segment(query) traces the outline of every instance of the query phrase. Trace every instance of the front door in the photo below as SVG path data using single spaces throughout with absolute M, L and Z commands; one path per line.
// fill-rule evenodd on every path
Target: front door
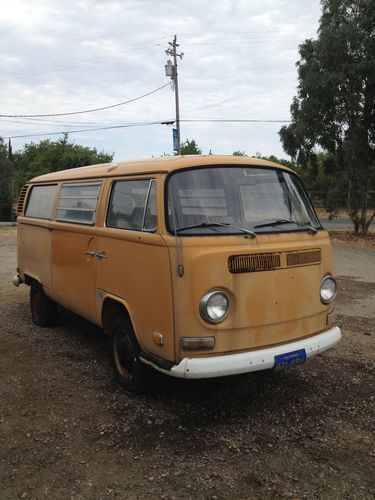
M 157 192 L 156 179 L 117 179 L 112 182 L 110 199 L 106 219 L 106 226 L 98 238 L 98 254 L 104 256 L 98 263 L 98 274 L 97 289 L 103 300 L 108 296 L 120 299 L 126 306 L 131 317 L 136 334 L 143 349 L 163 359 L 174 361 L 173 314 L 170 274 L 169 253 L 164 240 L 158 232 L 157 203 Z M 155 335 L 161 335 L 162 343 L 155 344 Z

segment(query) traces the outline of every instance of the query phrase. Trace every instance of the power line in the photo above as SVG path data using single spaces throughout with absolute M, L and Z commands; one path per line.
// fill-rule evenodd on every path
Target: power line
M 4 136 L 4 139 L 13 139 L 20 138 L 35 137 L 55 135 L 60 135 L 65 134 L 69 135 L 74 133 L 78 133 L 104 130 L 126 128 L 133 127 L 150 125 L 161 124 L 160 120 L 153 122 L 146 122 L 132 123 L 113 126 L 99 127 L 93 128 L 89 128 L 77 130 L 68 130 L 56 132 L 47 133 L 31 134 L 12 136 Z
M 270 120 L 250 119 L 182 119 L 179 121 L 188 122 L 193 122 L 200 123 L 198 122 L 207 123 L 291 123 L 291 120 Z
M 218 33 L 208 31 L 200 32 L 181 32 L 179 37 L 188 38 L 192 38 L 203 37 L 203 36 L 207 38 L 211 37 L 220 37 L 230 35 L 234 35 L 238 36 L 243 35 L 279 35 L 290 34 L 283 30 L 279 30 L 271 29 L 273 30 L 251 31 L 244 31 L 226 32 L 222 32 Z M 305 34 L 305 30 L 297 30 L 292 33 L 299 34 Z
M 310 34 L 302 31 L 298 32 L 290 33 L 283 31 L 257 31 L 252 32 L 224 33 L 219 34 L 211 33 L 198 34 L 191 36 L 187 36 L 183 34 L 179 34 L 186 44 L 206 44 L 236 41 L 247 42 L 262 42 L 285 41 L 299 41 L 302 39 L 310 38 L 316 36 L 316 33 Z M 249 36 L 242 36 L 244 35 L 251 35 Z
M 184 119 L 179 120 L 186 123 L 223 123 L 291 123 L 291 120 L 269 119 L 234 119 L 206 118 L 188 118 Z M 68 123 L 61 121 L 52 121 L 44 120 L 48 123 L 41 123 L 37 121 L 33 122 L 10 120 L 6 120 L 2 123 L 11 123 L 46 126 L 49 125 L 54 124 L 66 127 L 75 127 L 79 125 L 110 127 L 117 127 L 122 125 L 115 122 L 100 123 L 96 122 L 76 122 Z M 139 122 L 129 122 L 125 125 L 133 125 L 137 126 Z M 175 121 L 171 119 L 168 123 L 156 122 L 155 123 L 167 124 L 170 122 L 172 125 Z M 140 122 L 142 123 L 150 123 L 148 122 Z M 67 133 L 71 133 L 68 130 Z
M 262 42 L 266 43 L 273 42 L 301 42 L 304 38 L 282 38 L 284 37 L 277 38 L 247 38 L 246 39 L 240 38 L 228 38 L 214 39 L 191 41 L 183 42 L 187 45 L 206 45 L 211 44 L 217 45 L 223 43 L 233 42 L 238 43 L 258 43 Z
M 115 59 L 124 58 L 124 55 L 134 55 L 134 51 L 133 46 L 137 49 L 137 53 L 142 53 L 142 50 L 151 47 L 156 47 L 161 44 L 156 42 L 162 42 L 169 37 L 165 36 L 160 38 L 152 39 L 139 43 L 128 44 L 124 47 L 119 46 L 111 49 L 102 50 L 100 55 L 90 56 L 85 56 L 60 60 L 50 63 L 38 65 L 33 65 L 32 69 L 24 70 L 8 74 L 7 78 L 0 81 L 0 83 L 26 76 L 50 70 L 55 71 L 79 64 L 99 61 L 103 59 L 111 59 L 111 53 Z M 283 41 L 283 36 L 299 36 L 299 32 L 305 38 L 317 35 L 316 33 L 310 34 L 300 31 L 289 33 L 284 30 L 270 30 L 268 31 L 252 31 L 217 33 L 208 32 L 194 33 L 182 33 L 181 36 L 185 39 L 187 44 L 197 44 L 209 42 L 238 40 L 247 39 L 243 35 L 267 36 L 266 41 L 276 39 L 278 41 L 280 36 Z M 224 38 L 229 36 L 232 38 Z
M 12 136 L 4 136 L 4 139 L 11 139 L 46 136 L 79 133 L 95 131 L 117 129 L 153 125 L 174 124 L 175 120 L 166 120 L 147 122 L 138 122 L 123 124 L 101 127 L 90 128 L 75 130 L 66 130 L 57 132 L 33 134 L 29 134 Z M 291 120 L 271 120 L 249 119 L 179 119 L 183 122 L 200 123 L 291 123 Z
M 161 37 L 163 38 L 151 39 L 140 44 L 138 43 L 134 44 L 137 50 L 131 49 L 132 45 L 127 45 L 128 51 L 124 50 L 122 47 L 118 47 L 101 51 L 101 55 L 99 55 L 88 57 L 81 57 L 70 59 L 66 59 L 46 64 L 38 65 L 33 65 L 32 69 L 23 70 L 18 72 L 10 73 L 6 79 L 0 80 L 0 84 L 18 78 L 35 74 L 40 74 L 41 72 L 61 70 L 61 69 L 68 68 L 75 65 L 85 63 L 97 62 L 104 59 L 107 61 L 111 59 L 117 59 L 119 58 L 124 59 L 124 55 L 134 55 L 134 53 L 138 54 L 143 52 L 143 48 L 153 48 L 155 43 L 155 48 L 160 44 L 157 43 L 168 37 Z M 110 57 L 116 50 L 117 54 Z
M 65 116 L 96 112 L 117 107 L 139 100 L 159 91 L 164 88 L 171 84 L 167 83 L 162 86 L 152 91 L 145 94 L 129 100 L 112 105 L 107 106 L 88 110 L 79 111 L 62 113 L 42 114 L 20 115 L 12 115 L 0 114 L 0 117 L 13 118 L 33 118 L 48 117 Z
M 86 125 L 87 126 L 95 126 L 101 124 L 97 122 L 91 122 L 83 121 L 85 122 L 78 121 L 68 122 L 65 120 L 51 120 L 40 118 L 39 119 L 35 118 L 24 118 L 28 121 L 22 121 L 7 119 L 0 118 L 0 123 L 12 123 L 32 125 L 47 126 L 62 126 L 73 127 Z M 112 122 L 108 122 L 108 124 L 115 124 Z M 102 123 L 103 126 L 106 123 Z

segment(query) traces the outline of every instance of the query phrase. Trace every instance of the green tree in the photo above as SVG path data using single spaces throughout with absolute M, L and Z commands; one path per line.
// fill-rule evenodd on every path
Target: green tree
M 12 220 L 12 213 L 13 193 L 15 189 L 14 184 L 14 170 L 13 163 L 8 157 L 8 149 L 2 138 L 0 136 L 0 220 L 4 221 L 8 221 Z
M 281 128 L 280 135 L 285 151 L 314 176 L 326 176 L 331 209 L 345 205 L 354 225 L 354 234 L 367 234 L 368 229 L 375 216 L 375 40 L 374 32 L 375 20 L 375 0 L 322 0 L 322 13 L 317 40 L 306 40 L 300 47 L 300 59 L 297 64 L 299 81 L 298 92 L 291 105 L 292 124 Z M 319 164 L 319 151 L 326 153 Z
M 246 152 L 244 151 L 237 150 L 233 152 L 233 156 L 247 156 Z
M 95 164 L 111 162 L 113 158 L 113 154 L 108 154 L 103 152 L 99 152 L 94 148 L 85 147 L 68 141 L 67 134 L 62 139 L 55 141 L 48 139 L 41 141 L 37 144 L 33 143 L 27 144 L 22 149 L 14 154 L 14 159 L 18 186 L 20 186 L 25 182 L 33 177 L 54 171 L 62 170 Z
M 279 158 L 274 155 L 269 155 L 271 156 L 262 156 L 259 158 L 269 161 L 280 164 L 286 166 L 291 169 L 300 174 L 300 169 L 299 169 L 297 164 L 293 161 L 284 159 L 285 158 Z
M 190 140 L 186 138 L 186 141 L 181 144 L 180 153 L 182 155 L 190 155 L 201 154 L 202 152 L 200 148 L 197 145 L 194 139 Z

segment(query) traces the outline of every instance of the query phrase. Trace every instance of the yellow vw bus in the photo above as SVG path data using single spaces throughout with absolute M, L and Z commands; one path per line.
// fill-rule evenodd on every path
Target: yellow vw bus
M 216 377 L 288 366 L 301 362 L 334 346 L 341 337 L 340 329 L 335 325 L 334 300 L 336 293 L 331 244 L 296 174 L 282 165 L 255 158 L 227 156 L 200 156 L 196 155 L 97 165 L 51 173 L 33 179 L 22 188 L 18 205 L 18 272 L 14 279 L 16 285 L 22 282 L 30 286 L 30 302 L 33 322 L 41 327 L 55 324 L 59 303 L 109 332 L 114 373 L 118 383 L 130 390 L 139 390 L 152 378 L 152 368 L 170 376 L 190 379 Z

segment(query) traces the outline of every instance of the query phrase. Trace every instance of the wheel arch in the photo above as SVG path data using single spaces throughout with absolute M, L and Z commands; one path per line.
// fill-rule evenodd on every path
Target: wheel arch
M 24 276 L 24 283 L 29 286 L 31 286 L 34 282 L 43 288 L 43 285 L 40 279 L 37 277 L 25 273 Z
M 135 336 L 139 346 L 142 346 L 137 331 L 133 316 L 127 303 L 121 299 L 111 296 L 106 296 L 103 301 L 102 309 L 101 314 L 101 321 L 102 327 L 106 333 L 110 333 L 112 327 L 117 321 L 119 317 L 123 317 L 129 322 L 132 327 Z
M 58 304 L 50 298 L 45 292 L 43 286 L 40 281 L 33 279 L 30 282 L 30 304 L 33 324 L 43 327 L 48 327 L 55 326 L 58 316 Z

